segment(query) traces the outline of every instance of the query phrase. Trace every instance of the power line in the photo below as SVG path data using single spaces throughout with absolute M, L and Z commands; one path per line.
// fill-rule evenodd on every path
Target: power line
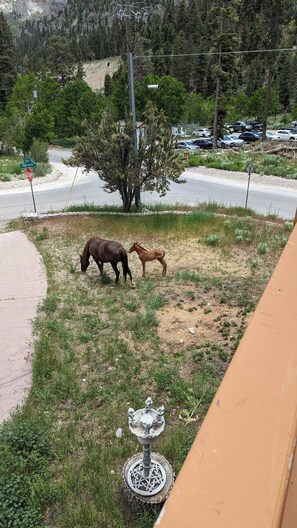
M 275 52 L 292 51 L 297 52 L 297 46 L 292 48 L 285 48 L 263 49 L 250 50 L 230 51 L 222 51 L 220 55 L 241 54 L 247 54 L 268 53 Z M 171 57 L 191 57 L 200 56 L 215 55 L 219 55 L 219 51 L 210 51 L 206 52 L 193 53 L 177 54 L 164 54 L 142 55 L 134 55 L 135 58 L 140 58 Z

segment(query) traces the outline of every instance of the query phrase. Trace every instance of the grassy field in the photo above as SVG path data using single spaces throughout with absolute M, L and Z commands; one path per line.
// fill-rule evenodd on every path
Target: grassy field
M 36 346 L 33 362 L 33 386 L 24 408 L 17 413 L 12 424 L 6 423 L 0 434 L 1 477 L 0 498 L 0 526 L 28 528 L 70 528 L 152 528 L 157 512 L 139 512 L 132 515 L 122 495 L 122 471 L 125 460 L 142 449 L 128 430 L 127 409 L 143 407 L 147 395 L 153 397 L 154 407 L 165 405 L 166 429 L 153 448 L 164 455 L 178 473 L 209 406 L 285 244 L 292 226 L 289 222 L 267 223 L 248 217 L 217 216 L 209 212 L 193 212 L 187 215 L 115 216 L 78 215 L 41 220 L 24 228 L 39 250 L 47 267 L 48 293 L 35 324 Z M 114 274 L 110 266 L 106 264 L 106 273 L 100 278 L 94 262 L 85 274 L 80 273 L 79 256 L 86 241 L 93 235 L 119 240 L 127 248 L 136 241 L 149 248 L 165 248 L 168 271 L 166 278 L 161 276 L 162 266 L 157 262 L 147 264 L 147 278 L 143 279 L 141 264 L 135 252 L 129 256 L 129 263 L 136 285 L 133 290 L 129 282 L 114 286 Z M 123 437 L 116 438 L 117 428 L 123 428 Z

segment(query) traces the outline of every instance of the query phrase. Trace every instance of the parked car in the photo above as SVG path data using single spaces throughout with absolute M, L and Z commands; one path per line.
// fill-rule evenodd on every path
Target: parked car
M 290 131 L 292 130 L 285 130 L 281 129 L 277 131 L 276 130 L 276 135 L 277 135 L 279 140 L 288 141 L 293 141 L 297 140 L 297 131 L 295 132 Z
M 248 143 L 256 141 L 260 139 L 255 133 L 247 131 L 246 131 L 242 133 L 239 136 L 237 136 L 245 142 Z
M 175 149 L 192 150 L 198 150 L 199 148 L 199 146 L 193 144 L 192 141 L 186 140 L 188 141 L 177 141 L 175 144 Z
M 276 133 L 269 131 L 268 132 L 267 130 L 266 135 L 267 140 L 279 140 L 279 138 Z
M 284 127 L 286 126 L 279 128 L 279 131 L 282 131 L 287 130 L 293 133 L 297 133 L 297 129 L 294 127 Z
M 203 137 L 193 140 L 193 144 L 199 146 L 199 148 L 204 149 L 212 149 L 213 147 L 213 143 L 211 139 L 209 138 L 202 138 Z
M 259 122 L 255 122 L 254 125 L 253 130 L 262 131 L 263 129 L 263 123 Z
M 201 128 L 193 132 L 193 136 L 194 135 L 201 137 L 210 137 L 211 134 L 210 133 L 209 129 L 205 128 Z
M 236 146 L 242 146 L 244 144 L 244 140 L 243 139 L 239 139 L 239 137 L 235 135 L 230 135 L 228 136 L 233 142 L 235 147 Z
M 238 121 L 234 123 L 230 125 L 229 124 L 229 128 L 233 130 L 235 132 L 244 132 L 246 129 L 246 122 L 244 121 Z
M 254 124 L 254 122 L 250 121 L 246 121 L 245 127 L 245 131 L 252 131 Z
M 263 124 L 257 121 L 247 121 L 245 130 L 248 131 L 261 131 L 263 128 Z
M 234 141 L 229 138 L 229 136 L 223 136 L 223 138 L 218 138 L 217 141 L 217 147 L 220 148 L 231 148 L 231 147 L 235 146 Z

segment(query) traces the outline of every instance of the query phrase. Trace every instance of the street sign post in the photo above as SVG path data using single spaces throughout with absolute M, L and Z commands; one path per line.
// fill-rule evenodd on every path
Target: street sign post
M 245 210 L 247 207 L 249 191 L 250 181 L 252 169 L 252 165 L 250 164 L 248 168 L 248 180 L 246 196 L 245 206 Z
M 36 210 L 36 206 L 34 194 L 33 189 L 33 183 L 32 185 L 33 178 L 32 171 L 30 167 L 27 167 L 25 173 L 26 171 L 28 181 L 29 181 L 31 189 L 32 198 L 33 202 L 34 210 L 35 214 L 37 212 Z

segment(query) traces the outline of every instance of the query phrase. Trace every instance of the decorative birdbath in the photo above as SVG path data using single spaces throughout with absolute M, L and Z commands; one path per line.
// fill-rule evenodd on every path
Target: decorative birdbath
M 166 498 L 174 482 L 174 474 L 172 468 L 169 463 L 163 456 L 158 453 L 151 453 L 151 445 L 159 436 L 165 428 L 164 407 L 162 406 L 156 410 L 152 408 L 153 401 L 149 396 L 145 403 L 145 407 L 136 411 L 130 407 L 128 411 L 128 422 L 130 430 L 137 438 L 141 444 L 143 449 L 142 453 L 136 454 L 127 461 L 124 467 L 124 478 L 126 486 L 132 495 L 144 502 L 155 503 L 163 502 Z

